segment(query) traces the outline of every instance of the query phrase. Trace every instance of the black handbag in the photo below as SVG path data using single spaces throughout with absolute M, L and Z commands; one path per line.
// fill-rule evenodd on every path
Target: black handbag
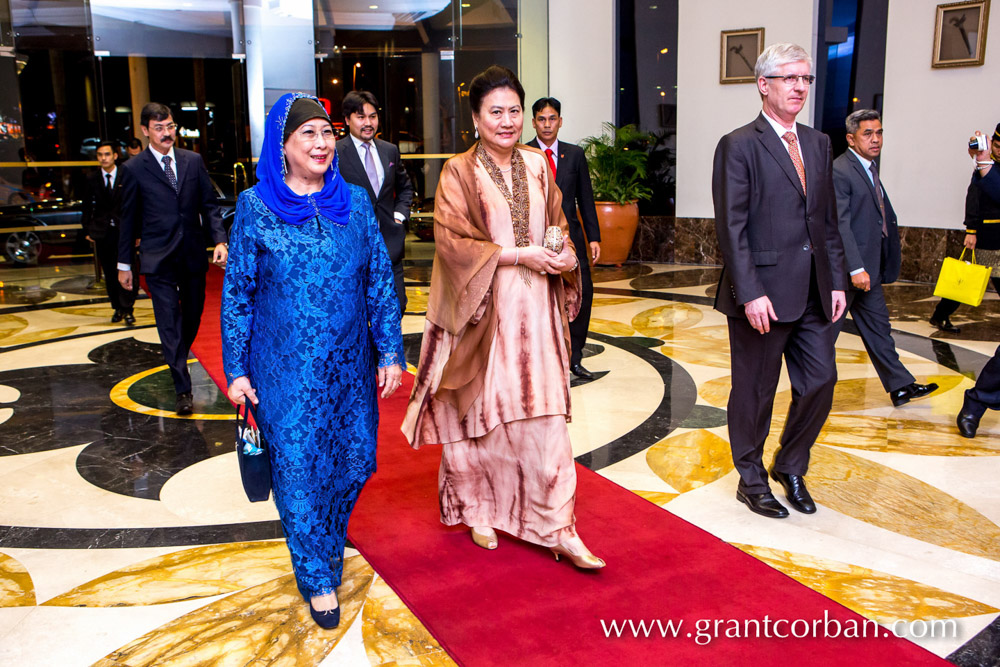
M 269 500 L 271 481 L 270 463 L 266 445 L 257 426 L 249 424 L 249 416 L 253 416 L 255 422 L 257 421 L 256 410 L 248 397 L 245 401 L 245 411 L 241 418 L 240 406 L 237 406 L 236 435 L 236 450 L 242 483 L 249 501 L 258 502 Z

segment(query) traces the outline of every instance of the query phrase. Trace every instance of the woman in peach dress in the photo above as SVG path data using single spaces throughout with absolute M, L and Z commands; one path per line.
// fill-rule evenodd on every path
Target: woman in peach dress
M 591 554 L 577 534 L 574 515 L 576 474 L 567 425 L 570 415 L 568 321 L 579 311 L 579 269 L 549 162 L 542 152 L 517 143 L 523 126 L 524 92 L 513 71 L 494 65 L 475 77 L 470 86 L 470 100 L 479 141 L 472 149 L 449 160 L 443 169 L 435 197 L 435 257 L 419 368 L 402 430 L 412 445 L 443 444 L 438 490 L 443 524 L 470 526 L 473 541 L 482 548 L 497 548 L 497 529 L 567 557 L 579 568 L 604 568 L 604 561 Z M 565 241 L 560 253 L 542 246 L 547 226 L 561 227 Z

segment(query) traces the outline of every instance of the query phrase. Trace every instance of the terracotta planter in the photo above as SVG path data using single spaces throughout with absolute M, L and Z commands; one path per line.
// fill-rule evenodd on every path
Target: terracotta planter
M 630 252 L 639 222 L 639 212 L 637 202 L 633 201 L 627 204 L 597 201 L 596 206 L 597 214 L 601 231 L 601 251 L 598 265 L 620 265 L 626 261 Z

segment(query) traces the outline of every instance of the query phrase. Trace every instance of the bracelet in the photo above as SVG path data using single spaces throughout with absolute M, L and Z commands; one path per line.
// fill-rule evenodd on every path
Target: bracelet
M 993 164 L 993 160 L 980 161 L 978 160 L 975 162 L 979 165 L 991 165 Z
M 518 265 L 519 257 L 519 248 L 515 246 L 515 259 L 514 266 Z
M 988 169 L 993 165 L 989 165 L 984 164 L 977 166 L 976 169 L 981 171 L 984 170 Z

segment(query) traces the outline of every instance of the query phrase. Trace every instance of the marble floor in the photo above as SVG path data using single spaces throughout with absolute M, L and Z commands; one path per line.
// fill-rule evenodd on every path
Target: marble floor
M 111 325 L 109 309 L 85 265 L 24 270 L 0 269 L 0 665 L 130 665 L 265 664 L 290 665 L 448 665 L 452 660 L 359 553 L 349 548 L 341 597 L 343 620 L 337 631 L 319 631 L 298 599 L 273 505 L 243 501 L 232 447 L 230 406 L 194 359 L 196 415 L 176 418 L 169 376 L 162 364 L 148 299 L 137 302 L 137 326 Z M 808 480 L 820 511 L 779 521 L 754 516 L 734 499 L 737 478 L 729 455 L 725 408 L 729 387 L 729 357 L 725 318 L 711 308 L 718 268 L 668 265 L 631 265 L 596 269 L 594 311 L 584 364 L 598 376 L 590 382 L 573 381 L 572 440 L 580 463 L 878 623 L 953 621 L 947 636 L 909 638 L 961 666 L 1000 662 L 1000 417 L 989 412 L 975 441 L 959 438 L 953 422 L 967 388 L 1000 341 L 1000 303 L 992 293 L 979 309 L 963 307 L 953 319 L 962 334 L 940 334 L 926 323 L 935 302 L 930 285 L 902 284 L 887 288 L 900 357 L 919 381 L 940 384 L 934 395 L 894 410 L 849 322 L 837 345 L 838 381 L 832 414 L 815 447 Z M 406 272 L 410 304 L 403 326 L 410 363 L 418 354 L 430 269 L 431 245 L 413 243 Z M 773 449 L 791 393 L 785 377 L 779 389 L 769 449 Z

